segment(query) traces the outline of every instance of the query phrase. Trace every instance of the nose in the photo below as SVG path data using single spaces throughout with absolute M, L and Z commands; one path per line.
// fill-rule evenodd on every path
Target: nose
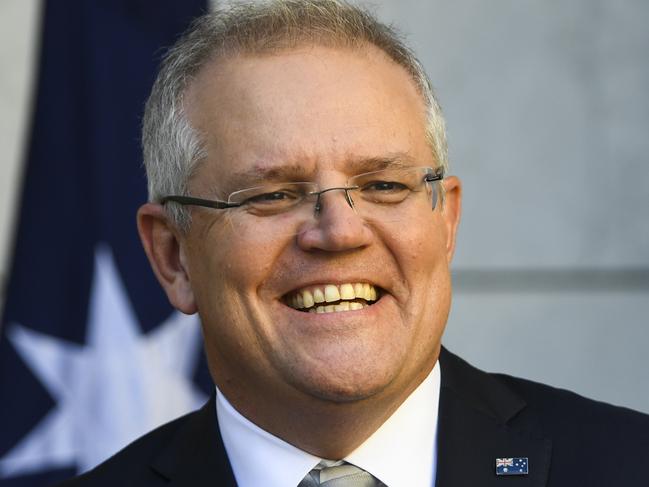
M 345 188 L 337 187 L 327 189 L 318 194 L 315 206 L 313 221 L 306 225 L 298 234 L 298 245 L 304 250 L 310 251 L 319 250 L 334 252 L 357 249 L 368 245 L 372 238 L 372 231 L 361 216 L 357 214 L 353 207 L 351 196 Z

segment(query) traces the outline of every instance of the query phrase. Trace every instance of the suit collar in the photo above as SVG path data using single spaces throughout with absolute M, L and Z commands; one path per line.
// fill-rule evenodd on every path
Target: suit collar
M 442 347 L 439 359 L 442 375 L 441 387 L 450 391 L 475 409 L 501 423 L 506 423 L 520 411 L 526 407 L 526 403 L 522 398 L 503 383 L 494 377 L 475 368 L 457 356 Z
M 437 487 L 458 487 L 479 485 L 484 487 L 509 485 L 542 487 L 546 485 L 550 463 L 551 443 L 549 439 L 544 438 L 536 418 L 531 412 L 523 399 L 499 379 L 474 368 L 442 347 L 439 360 L 442 380 L 441 386 L 438 436 Z M 529 476 L 496 477 L 495 472 L 495 459 L 510 457 L 529 457 Z
M 151 468 L 159 474 L 169 480 L 169 485 L 174 486 L 213 487 L 217 485 L 221 487 L 237 487 L 221 437 L 216 416 L 215 395 L 213 394 L 210 399 L 199 411 L 192 413 L 175 434 L 174 438 L 168 445 L 152 462 Z

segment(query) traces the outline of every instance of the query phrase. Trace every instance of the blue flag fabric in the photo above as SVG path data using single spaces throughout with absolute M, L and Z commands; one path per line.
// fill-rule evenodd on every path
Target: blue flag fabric
M 136 233 L 135 211 L 147 199 L 139 143 L 141 113 L 164 47 L 171 45 L 193 17 L 207 10 L 206 0 L 161 1 L 125 0 L 97 1 L 73 0 L 64 2 L 43 2 L 44 8 L 36 98 L 19 215 L 0 336 L 0 484 L 9 486 L 46 485 L 90 468 L 145 431 L 198 405 L 211 386 L 200 351 L 200 336 L 196 320 L 171 310 L 147 263 Z

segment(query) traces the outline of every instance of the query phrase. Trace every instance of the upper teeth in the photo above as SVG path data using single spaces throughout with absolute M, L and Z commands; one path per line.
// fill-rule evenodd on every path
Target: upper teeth
M 377 298 L 377 292 L 375 287 L 367 283 L 347 283 L 339 285 L 329 284 L 322 286 L 309 287 L 295 292 L 288 299 L 288 304 L 295 309 L 303 309 L 310 308 L 319 303 L 330 303 L 340 301 L 347 301 L 357 299 L 362 299 L 366 301 L 375 301 Z M 326 312 L 331 307 L 331 311 L 344 311 L 352 309 L 361 309 L 356 306 L 345 306 L 345 304 L 362 304 L 360 303 L 341 303 L 342 306 L 318 306 L 316 309 L 322 307 Z

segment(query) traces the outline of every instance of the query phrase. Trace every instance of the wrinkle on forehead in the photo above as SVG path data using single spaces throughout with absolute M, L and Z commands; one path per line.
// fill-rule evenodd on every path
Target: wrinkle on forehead
M 235 171 L 226 176 L 224 181 L 228 188 L 240 188 L 253 187 L 269 182 L 286 182 L 315 181 L 320 170 L 320 166 L 315 162 L 304 160 L 300 162 L 294 162 L 274 164 L 257 163 L 247 170 Z M 340 163 L 326 164 L 327 167 L 331 167 L 348 177 L 364 173 L 386 169 L 409 167 L 417 166 L 417 162 L 410 154 L 397 152 L 383 156 L 373 157 L 357 157 L 347 158 Z

